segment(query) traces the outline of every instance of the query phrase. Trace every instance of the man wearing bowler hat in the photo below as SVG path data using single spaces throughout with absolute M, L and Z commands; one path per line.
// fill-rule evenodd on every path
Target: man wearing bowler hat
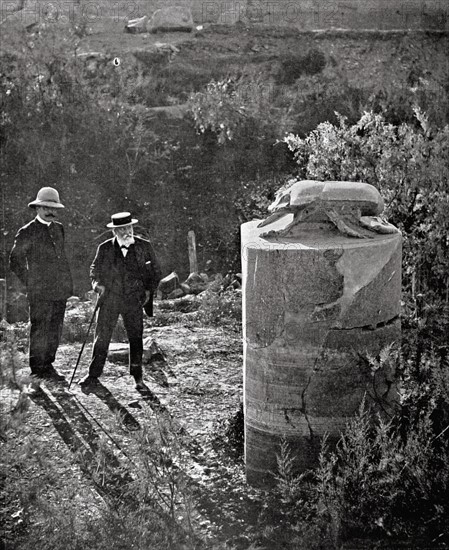
M 98 384 L 98 379 L 101 375 L 107 358 L 108 349 L 114 328 L 121 314 L 129 341 L 129 358 L 130 374 L 134 377 L 137 390 L 147 390 L 143 380 L 142 360 L 143 348 L 143 307 L 147 308 L 152 301 L 154 292 L 161 278 L 161 271 L 151 243 L 147 240 L 134 236 L 133 227 L 138 221 L 127 212 L 121 212 L 111 216 L 111 222 L 106 226 L 113 231 L 113 238 L 100 244 L 90 270 L 93 288 L 99 295 L 99 306 L 92 359 L 89 369 L 89 374 L 80 382 L 81 386 L 87 388 Z
M 30 338 L 29 361 L 32 375 L 42 378 L 64 379 L 53 366 L 61 335 L 67 298 L 73 294 L 72 278 L 64 247 L 64 228 L 56 219 L 58 212 L 65 207 L 60 201 L 58 191 L 51 187 L 45 187 L 40 189 L 35 200 L 27 205 L 35 210 L 36 214 L 34 219 L 18 231 L 10 256 L 10 268 L 26 287 L 30 311 Z

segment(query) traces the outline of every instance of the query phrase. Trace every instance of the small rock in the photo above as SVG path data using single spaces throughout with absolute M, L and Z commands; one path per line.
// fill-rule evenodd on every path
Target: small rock
M 197 311 L 200 306 L 200 302 L 196 296 L 191 294 L 172 300 L 161 301 L 159 305 L 159 309 L 165 312 L 174 311 L 186 314 Z
M 241 283 L 236 279 L 235 279 L 228 285 L 234 289 L 240 289 L 241 287 Z
M 146 33 L 148 32 L 147 28 L 148 16 L 144 16 L 136 19 L 129 20 L 125 26 L 125 32 L 135 34 L 142 33 Z
M 179 53 L 179 48 L 178 48 L 172 44 L 168 43 L 156 42 L 155 41 L 154 46 L 160 53 L 165 52 L 175 54 Z
M 177 288 L 179 287 L 179 280 L 178 276 L 176 272 L 172 272 L 161 280 L 158 288 L 162 293 L 164 295 L 168 295 Z
M 184 291 L 180 288 L 176 288 L 166 297 L 169 299 L 175 299 L 184 296 Z
M 108 354 L 108 361 L 114 363 L 127 364 L 129 361 L 129 347 L 127 343 L 111 343 L 109 347 Z
M 197 295 L 205 291 L 208 287 L 209 286 L 205 283 L 199 283 L 201 284 L 196 284 L 191 286 L 191 292 L 196 295 Z
M 129 407 L 132 408 L 142 409 L 142 407 L 139 402 L 140 401 L 136 400 L 129 403 L 128 404 Z
M 66 306 L 69 310 L 78 306 L 80 302 L 80 298 L 76 296 L 72 296 L 67 299 Z
M 180 287 L 184 292 L 185 294 L 189 294 L 191 293 L 191 289 L 189 285 L 186 283 L 182 283 L 181 282 Z
M 145 361 L 149 362 L 152 360 L 156 360 L 166 362 L 165 354 L 155 340 L 150 336 L 144 339 L 143 345 L 144 349 L 143 353 Z
M 194 272 L 192 273 L 190 273 L 190 274 L 186 280 L 185 283 L 189 285 L 194 284 L 202 283 L 204 282 L 202 278 L 198 273 Z

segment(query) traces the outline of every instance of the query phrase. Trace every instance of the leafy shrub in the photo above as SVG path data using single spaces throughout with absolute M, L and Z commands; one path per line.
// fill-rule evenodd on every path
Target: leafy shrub
M 448 512 L 448 469 L 447 464 L 448 440 L 436 446 L 431 417 L 434 409 L 421 410 L 419 417 L 403 436 L 391 422 L 386 423 L 378 418 L 375 424 L 362 403 L 359 415 L 350 422 L 337 447 L 336 451 L 328 454 L 323 449 L 317 474 L 318 509 L 325 512 L 328 518 L 338 526 L 339 538 L 375 536 L 417 540 L 421 538 L 435 538 L 446 539 L 449 535 L 444 519 Z
M 201 295 L 201 305 L 199 309 L 199 317 L 202 322 L 207 325 L 220 326 L 227 324 L 231 324 L 235 325 L 241 323 L 242 306 L 241 299 L 241 292 L 229 286 L 229 278 L 218 277 Z
M 379 189 L 386 202 L 386 216 L 402 231 L 404 240 L 404 285 L 406 290 L 415 294 L 429 292 L 446 300 L 447 290 L 447 273 L 449 269 L 449 245 L 447 238 L 449 231 L 449 219 L 446 214 L 449 201 L 447 170 L 449 159 L 449 125 L 442 128 L 431 128 L 424 113 L 416 108 L 415 114 L 420 123 L 420 129 L 405 123 L 397 126 L 386 122 L 383 116 L 366 112 L 355 125 L 349 126 L 343 117 L 339 117 L 339 124 L 322 123 L 304 139 L 290 134 L 285 140 L 298 162 L 300 175 L 307 178 L 321 180 L 362 181 L 372 184 Z
M 190 111 L 192 114 L 195 126 L 199 133 L 204 133 L 210 131 L 216 134 L 219 143 L 222 144 L 229 140 L 233 139 L 236 129 L 241 125 L 246 114 L 243 106 L 240 102 L 232 78 L 224 81 L 210 82 L 207 86 L 205 92 L 198 92 L 189 98 Z
M 275 76 L 277 84 L 284 84 L 289 85 L 295 82 L 301 75 L 313 75 L 321 72 L 326 65 L 326 59 L 324 54 L 320 50 L 312 49 L 305 56 L 301 56 L 290 54 L 283 56 L 280 60 L 280 66 L 276 75 Z
M 251 139 L 260 142 L 270 136 L 274 140 L 283 136 L 285 132 L 290 126 L 290 101 L 287 106 L 280 107 L 277 100 L 278 91 L 271 77 L 267 75 L 253 74 L 246 74 L 238 76 L 231 76 L 224 80 L 211 81 L 203 92 L 197 92 L 190 95 L 188 105 L 197 132 L 203 134 L 210 132 L 216 136 L 217 141 L 221 145 L 233 140 L 243 142 L 247 148 Z

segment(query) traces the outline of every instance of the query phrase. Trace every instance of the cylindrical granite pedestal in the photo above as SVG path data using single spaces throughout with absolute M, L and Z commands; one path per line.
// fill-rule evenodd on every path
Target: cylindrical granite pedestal
M 357 411 L 365 394 L 368 404 L 383 410 L 388 409 L 396 400 L 394 374 L 380 370 L 373 372 L 365 359 L 367 354 L 376 355 L 388 344 L 400 339 L 401 253 L 401 234 L 374 235 L 371 239 L 360 239 L 343 236 L 335 229 L 323 230 L 322 224 L 308 224 L 293 238 L 260 238 L 263 231 L 256 220 L 242 225 L 244 368 L 245 456 L 248 483 L 262 487 L 272 485 L 272 474 L 277 471 L 276 457 L 283 439 L 287 441 L 296 461 L 296 467 L 299 472 L 317 465 L 317 459 L 323 434 L 328 433 L 331 441 L 336 441 L 347 422 Z M 289 214 L 269 227 L 274 229 L 286 225 L 293 218 Z

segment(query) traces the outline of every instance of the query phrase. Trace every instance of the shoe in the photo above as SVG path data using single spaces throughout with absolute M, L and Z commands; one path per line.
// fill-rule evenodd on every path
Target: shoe
M 97 377 L 92 377 L 94 376 L 87 375 L 82 379 L 80 380 L 79 385 L 84 388 L 87 388 L 99 385 L 99 381 Z
M 41 377 L 47 379 L 51 379 L 56 381 L 60 381 L 65 380 L 64 376 L 57 372 L 53 365 L 47 365 L 43 368 L 42 372 Z
M 139 391 L 150 391 L 149 389 L 144 382 L 142 376 L 137 376 L 133 378 L 135 378 L 136 386 L 135 384 L 135 389 Z
M 31 370 L 31 376 L 35 378 L 39 378 L 40 379 L 44 377 L 44 368 L 40 367 L 32 367 Z

